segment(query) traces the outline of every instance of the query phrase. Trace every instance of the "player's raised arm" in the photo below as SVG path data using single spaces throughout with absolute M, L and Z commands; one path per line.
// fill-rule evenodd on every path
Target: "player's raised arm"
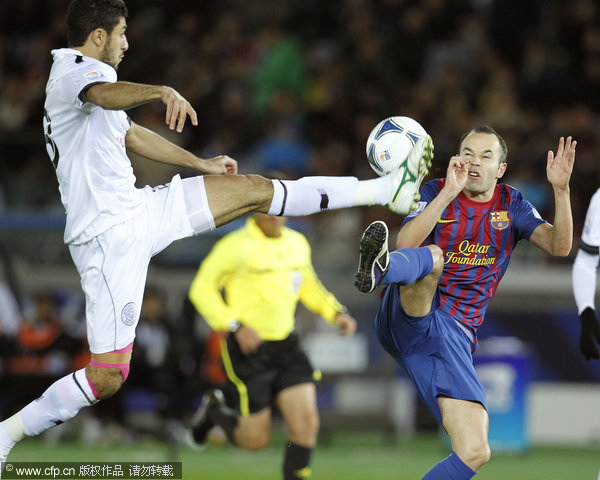
M 424 240 L 429 236 L 443 212 L 449 204 L 460 192 L 464 187 L 467 181 L 469 160 L 463 157 L 457 156 L 453 156 L 450 161 L 447 171 L 446 180 L 444 186 L 437 196 L 412 220 L 404 225 L 398 234 L 396 244 L 397 248 L 415 248 L 421 245 Z
M 190 168 L 192 168 L 202 173 L 215 174 L 233 174 L 237 173 L 237 162 L 233 159 L 225 155 L 218 156 L 211 159 L 203 159 L 167 140 L 163 137 L 150 130 L 140 126 L 132 122 L 125 138 L 127 149 L 145 158 L 162 163 Z
M 531 236 L 530 241 L 541 249 L 554 256 L 567 256 L 571 250 L 573 238 L 573 223 L 570 196 L 569 180 L 574 166 L 576 142 L 569 136 L 565 141 L 564 136 L 560 138 L 556 156 L 552 150 L 548 152 L 546 169 L 548 181 L 553 187 L 555 203 L 555 216 L 553 225 L 545 224 L 538 226 Z
M 119 81 L 114 83 L 100 83 L 89 88 L 83 95 L 82 101 L 88 101 L 108 110 L 126 110 L 153 101 L 160 100 L 167 106 L 165 120 L 171 130 L 176 129 L 180 134 L 183 128 L 188 115 L 194 127 L 198 124 L 196 112 L 187 100 L 171 87 L 150 85 Z

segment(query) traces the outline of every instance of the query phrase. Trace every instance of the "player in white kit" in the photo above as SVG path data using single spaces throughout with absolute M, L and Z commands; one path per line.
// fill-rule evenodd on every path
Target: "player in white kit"
M 599 348 L 600 340 L 600 327 L 595 310 L 595 298 L 597 273 L 600 257 L 600 188 L 592 197 L 587 212 L 579 249 L 574 262 L 572 272 L 572 283 L 574 296 L 581 322 L 580 339 L 580 348 L 581 352 L 587 360 L 600 358 Z
M 431 139 L 427 137 L 418 142 L 403 167 L 387 176 L 364 181 L 351 177 L 307 177 L 294 181 L 269 180 L 257 175 L 237 175 L 237 162 L 226 155 L 204 160 L 131 121 L 124 110 L 152 101 L 162 101 L 166 106 L 166 122 L 173 131 L 181 132 L 188 117 L 197 126 L 197 114 L 186 99 L 170 87 L 118 82 L 116 71 L 128 47 L 126 28 L 127 8 L 122 0 L 72 0 L 67 16 L 68 48 L 52 50 L 53 63 L 46 89 L 44 128 L 47 149 L 57 174 L 61 199 L 66 211 L 66 225 L 64 237 L 79 273 L 86 300 L 86 320 L 91 362 L 87 367 L 64 377 L 53 384 L 40 397 L 0 424 L 0 461 L 4 461 L 14 444 L 25 436 L 36 435 L 73 417 L 79 410 L 115 393 L 127 378 L 133 343 L 150 259 L 175 240 L 211 230 L 251 211 L 284 216 L 303 216 L 321 211 L 363 205 L 386 205 L 397 213 L 406 214 L 414 207 L 421 180 L 433 155 Z M 177 174 L 167 185 L 137 189 L 127 149 L 151 160 L 191 168 L 208 175 L 182 179 Z

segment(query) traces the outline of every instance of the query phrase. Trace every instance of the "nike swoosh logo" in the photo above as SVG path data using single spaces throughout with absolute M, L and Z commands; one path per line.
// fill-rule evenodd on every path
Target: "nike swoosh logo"
M 458 221 L 455 219 L 438 219 L 438 221 L 436 222 L 444 224 L 445 223 L 452 223 Z

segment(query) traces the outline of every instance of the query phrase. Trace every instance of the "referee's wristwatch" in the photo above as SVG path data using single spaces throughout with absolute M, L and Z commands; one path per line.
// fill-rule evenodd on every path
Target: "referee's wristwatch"
M 241 327 L 243 325 L 237 320 L 234 320 L 230 321 L 228 326 L 228 330 L 230 333 L 234 333 L 238 331 Z

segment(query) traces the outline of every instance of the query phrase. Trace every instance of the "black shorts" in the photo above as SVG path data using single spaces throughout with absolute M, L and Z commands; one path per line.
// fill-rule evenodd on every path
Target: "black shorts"
M 233 335 L 228 336 L 222 346 L 221 354 L 226 374 L 229 381 L 227 395 L 227 403 L 243 415 L 257 412 L 272 405 L 272 401 L 278 393 L 286 388 L 299 384 L 315 382 L 320 378 L 320 372 L 315 372 L 307 356 L 300 346 L 297 334 L 292 334 L 282 341 L 265 341 L 254 354 L 245 357 Z

